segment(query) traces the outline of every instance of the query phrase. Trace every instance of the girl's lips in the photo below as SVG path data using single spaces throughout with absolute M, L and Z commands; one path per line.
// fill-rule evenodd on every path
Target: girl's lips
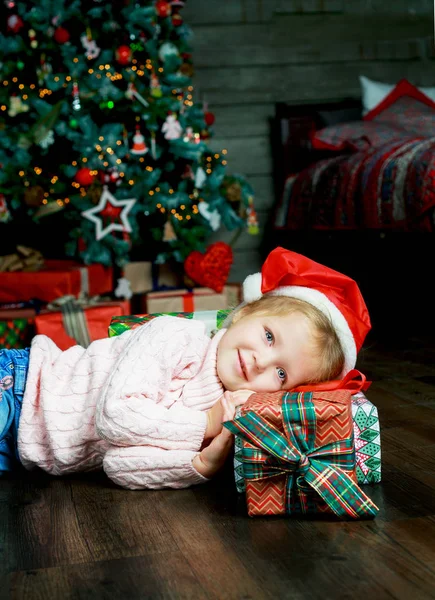
M 247 380 L 247 378 L 245 368 L 245 364 L 241 355 L 240 351 L 238 351 L 238 367 L 243 379 Z

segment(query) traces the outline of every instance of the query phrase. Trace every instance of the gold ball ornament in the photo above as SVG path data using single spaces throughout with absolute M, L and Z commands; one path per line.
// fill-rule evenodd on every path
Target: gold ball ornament
M 227 186 L 225 194 L 229 202 L 240 202 L 242 198 L 242 189 L 239 183 L 235 182 Z
M 90 201 L 95 205 L 97 205 L 100 199 L 102 192 L 102 186 L 98 183 L 94 183 L 88 188 L 87 193 L 87 195 Z
M 192 64 L 187 62 L 183 62 L 180 67 L 179 69 L 182 74 L 188 77 L 192 77 L 194 74 L 194 68 Z
M 39 207 L 44 199 L 44 190 L 41 186 L 38 185 L 27 188 L 24 193 L 24 201 L 27 206 L 32 207 Z

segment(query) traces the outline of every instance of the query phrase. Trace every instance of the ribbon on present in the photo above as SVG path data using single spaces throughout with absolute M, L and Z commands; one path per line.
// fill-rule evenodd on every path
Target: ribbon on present
M 77 342 L 82 347 L 87 348 L 91 342 L 90 334 L 84 311 L 84 308 L 92 306 L 97 304 L 104 299 L 99 296 L 88 297 L 83 293 L 78 300 L 74 295 L 66 295 L 58 298 L 47 305 L 47 309 L 55 311 L 61 311 L 64 328 L 67 334 Z
M 238 435 L 255 447 L 250 449 L 244 445 L 242 453 L 243 471 L 246 480 L 259 480 L 286 475 L 286 513 L 290 514 L 299 510 L 304 513 L 309 512 L 310 506 L 309 496 L 306 492 L 311 488 L 315 490 L 333 512 L 340 518 L 374 518 L 379 509 L 343 469 L 352 470 L 355 466 L 355 451 L 353 438 L 333 442 L 317 448 L 314 446 L 316 431 L 316 413 L 311 393 L 295 393 L 285 392 L 282 398 L 282 417 L 285 435 L 261 416 L 252 411 L 232 421 L 228 421 L 222 424 L 234 434 Z
M 344 378 L 340 380 L 331 380 L 315 384 L 311 384 L 298 386 L 292 389 L 293 392 L 324 391 L 331 391 L 340 389 L 349 390 L 353 395 L 361 391 L 367 391 L 372 382 L 371 381 L 367 381 L 365 375 L 357 369 L 353 369 L 348 372 Z

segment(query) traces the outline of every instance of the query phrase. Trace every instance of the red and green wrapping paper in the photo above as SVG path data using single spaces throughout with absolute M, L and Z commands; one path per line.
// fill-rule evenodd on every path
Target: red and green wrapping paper
M 350 390 L 337 390 L 323 392 L 293 392 L 257 393 L 241 408 L 240 416 L 234 420 L 226 422 L 225 426 L 242 441 L 241 457 L 248 512 L 250 516 L 269 515 L 332 514 L 342 519 L 374 518 L 379 510 L 368 496 L 358 487 L 357 480 Z

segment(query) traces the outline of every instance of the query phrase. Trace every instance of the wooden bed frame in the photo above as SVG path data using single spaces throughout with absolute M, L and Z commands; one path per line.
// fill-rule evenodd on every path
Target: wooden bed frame
M 434 233 L 384 231 L 380 230 L 332 231 L 310 230 L 292 231 L 274 228 L 275 214 L 271 214 L 262 247 L 264 256 L 276 246 L 281 246 L 306 255 L 352 277 L 358 282 L 369 309 L 375 329 L 387 330 L 400 336 L 401 329 L 425 329 L 435 321 L 432 315 L 434 311 L 428 267 L 435 257 Z M 270 123 L 271 140 L 274 170 L 274 186 L 277 206 L 281 198 L 286 178 L 321 159 L 335 155 L 330 151 L 319 151 L 312 148 L 310 137 L 311 132 L 332 124 L 362 119 L 362 107 L 360 99 L 348 98 L 341 101 L 327 102 L 316 104 L 291 105 L 283 103 L 276 104 L 275 114 Z

